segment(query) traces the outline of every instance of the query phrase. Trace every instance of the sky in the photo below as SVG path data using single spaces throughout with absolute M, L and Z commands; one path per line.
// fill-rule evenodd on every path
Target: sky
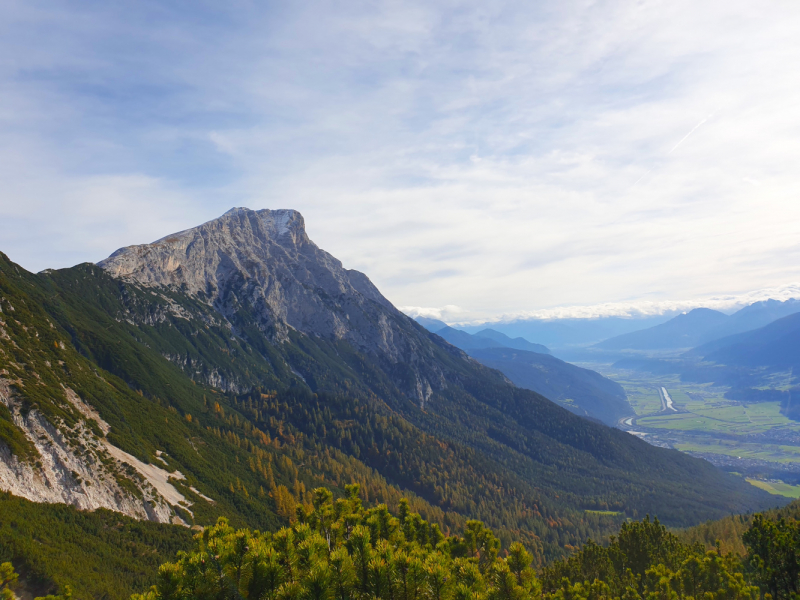
M 233 206 L 299 209 L 311 238 L 349 267 L 366 273 L 390 300 L 408 312 L 465 321 L 496 318 L 650 313 L 682 307 L 798 290 L 800 266 L 800 3 L 790 1 L 466 2 L 203 2 L 39 2 L 4 0 L 0 16 L 0 251 L 31 271 L 99 261 L 121 246 L 151 241 L 217 217 Z

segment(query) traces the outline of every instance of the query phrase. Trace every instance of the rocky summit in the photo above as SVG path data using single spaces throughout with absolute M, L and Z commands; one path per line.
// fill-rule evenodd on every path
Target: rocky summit
M 405 376 L 402 389 L 423 403 L 444 381 L 441 371 L 422 373 L 414 367 L 424 358 L 426 340 L 418 339 L 420 332 L 386 299 L 362 272 L 345 269 L 340 261 L 314 244 L 307 235 L 303 216 L 295 210 L 251 210 L 247 208 L 233 208 L 220 217 L 197 227 L 167 236 L 153 243 L 122 248 L 98 264 L 111 275 L 148 286 L 168 286 L 198 298 L 209 304 L 228 320 L 235 335 L 253 322 L 272 343 L 288 342 L 290 329 L 308 336 L 347 341 L 359 351 L 376 355 L 389 364 L 405 363 L 412 366 L 412 382 Z

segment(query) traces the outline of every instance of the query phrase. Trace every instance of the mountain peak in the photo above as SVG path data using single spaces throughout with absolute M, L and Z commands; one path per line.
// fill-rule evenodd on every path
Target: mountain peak
M 290 302 L 286 295 L 318 297 L 320 291 L 335 296 L 353 294 L 390 305 L 364 275 L 343 268 L 341 262 L 315 245 L 307 236 L 303 217 L 298 211 L 290 209 L 256 210 L 236 206 L 217 218 L 195 227 L 166 236 L 152 243 L 121 248 L 97 265 L 112 275 L 150 286 L 176 286 L 193 295 L 199 295 L 217 304 L 226 302 L 243 303 L 256 302 L 258 297 L 272 308 L 278 321 L 289 321 Z M 228 297 L 235 287 L 234 297 Z
M 254 210 L 244 207 L 234 207 L 229 210 L 219 217 L 196 227 L 168 235 L 150 244 L 129 247 L 120 249 L 99 265 L 102 266 L 119 253 L 124 253 L 134 247 L 152 246 L 158 244 L 178 243 L 181 239 L 192 237 L 198 230 L 221 229 L 228 229 L 234 234 L 250 227 L 256 233 L 263 237 L 275 239 L 288 233 L 292 235 L 292 241 L 296 243 L 299 239 L 303 241 L 308 241 L 305 229 L 304 219 L 300 213 L 293 209 L 268 209 Z
M 407 338 L 408 319 L 394 307 L 362 273 L 344 268 L 340 261 L 315 245 L 307 236 L 302 215 L 296 210 L 253 210 L 237 206 L 218 218 L 193 228 L 167 236 L 153 243 L 122 248 L 98 264 L 110 275 L 151 287 L 164 286 L 176 288 L 211 305 L 229 321 L 234 335 L 240 335 L 254 324 L 270 340 L 279 343 L 289 341 L 292 331 L 329 340 L 346 340 L 359 350 L 375 353 L 394 365 L 401 356 L 414 356 L 417 342 Z M 421 379 L 411 387 L 422 389 L 417 396 L 425 400 L 431 385 Z
M 310 250 L 319 250 L 307 236 L 303 217 L 298 211 L 291 209 L 264 209 L 256 211 L 243 207 L 234 207 L 219 217 L 196 227 L 168 235 L 152 243 L 121 248 L 97 265 L 115 276 L 130 278 L 147 285 L 185 285 L 191 293 L 208 292 L 208 284 L 224 271 L 247 272 L 247 266 L 241 260 L 263 262 L 274 255 L 275 246 L 295 255 L 308 245 Z M 225 266 L 220 265 L 217 260 L 223 256 L 227 258 Z

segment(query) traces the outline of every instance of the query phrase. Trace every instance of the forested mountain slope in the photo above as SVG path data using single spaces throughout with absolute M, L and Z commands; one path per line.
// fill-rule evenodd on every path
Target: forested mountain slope
M 577 414 L 597 419 L 610 425 L 615 425 L 621 418 L 632 415 L 632 411 L 624 390 L 619 384 L 593 371 L 576 366 L 549 355 L 505 348 L 471 349 L 468 354 L 486 366 L 499 370 L 517 386 L 535 391 L 564 406 L 569 410 Z
M 146 247 L 120 251 L 102 267 L 87 265 L 34 275 L 0 257 L 0 374 L 5 386 L 0 417 L 2 488 L 19 493 L 45 469 L 55 497 L 31 497 L 38 501 L 62 501 L 88 507 L 103 506 L 142 518 L 205 524 L 224 514 L 238 524 L 269 530 L 286 521 L 296 505 L 310 502 L 309 488 L 324 484 L 340 494 L 345 484 L 358 480 L 366 501 L 395 505 L 402 494 L 409 495 L 414 509 L 448 530 L 476 516 L 496 528 L 501 540 L 523 539 L 541 560 L 564 554 L 566 546 L 611 533 L 623 517 L 652 513 L 676 526 L 771 505 L 776 499 L 705 462 L 651 446 L 623 432 L 581 419 L 533 392 L 511 386 L 501 374 L 480 365 L 394 309 L 362 274 L 347 270 L 308 240 L 298 213 L 237 210 L 216 221 Z M 600 509 L 620 512 L 618 517 L 585 512 Z

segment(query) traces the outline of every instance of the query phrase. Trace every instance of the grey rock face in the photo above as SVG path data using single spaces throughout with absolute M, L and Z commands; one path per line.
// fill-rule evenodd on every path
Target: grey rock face
M 409 319 L 396 310 L 363 273 L 343 268 L 341 262 L 315 245 L 306 234 L 303 217 L 295 210 L 253 210 L 235 207 L 219 218 L 194 228 L 168 236 L 151 244 L 122 248 L 98 264 L 110 274 L 149 286 L 172 286 L 209 303 L 232 324 L 234 334 L 238 328 L 254 323 L 273 344 L 288 341 L 291 328 L 306 335 L 348 342 L 359 351 L 375 354 L 391 364 L 401 362 L 412 364 L 418 361 L 419 340 L 408 335 Z M 405 392 L 424 401 L 438 385 L 428 377 L 419 377 Z
M 105 434 L 110 427 L 70 389 L 65 390 L 68 399 L 86 418 L 70 431 L 63 423 L 51 423 L 37 410 L 22 411 L 22 402 L 15 398 L 9 381 L 0 376 L 0 401 L 10 412 L 12 421 L 33 444 L 39 456 L 39 463 L 34 465 L 19 461 L 4 444 L 0 443 L 0 489 L 35 502 L 71 504 L 82 510 L 105 508 L 122 513 L 134 518 L 167 523 L 176 517 L 170 505 L 187 504 L 184 497 L 167 481 L 168 477 L 183 477 L 179 472 L 169 473 L 155 467 L 144 465 L 132 456 L 113 446 L 104 438 L 96 438 L 85 421 L 94 421 Z M 148 478 L 149 472 L 130 480 L 140 489 L 141 498 L 136 498 L 120 486 L 114 474 L 115 470 L 126 465 L 149 470 L 162 477 Z

